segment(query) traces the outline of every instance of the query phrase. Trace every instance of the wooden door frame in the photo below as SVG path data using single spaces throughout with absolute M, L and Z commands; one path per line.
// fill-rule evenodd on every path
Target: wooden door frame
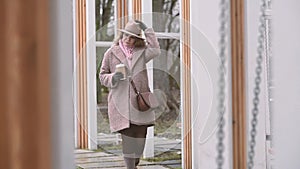
M 232 68 L 231 74 L 232 78 L 231 82 L 232 86 L 232 136 L 233 144 L 232 142 L 233 150 L 233 169 L 246 169 L 247 165 L 247 144 L 246 137 L 247 139 L 246 110 L 246 98 L 245 75 L 245 40 L 245 20 L 244 16 L 245 12 L 244 7 L 244 1 L 236 0 L 231 0 L 230 2 L 231 14 L 230 12 L 231 18 L 231 64 Z
M 182 99 L 183 106 L 182 104 L 183 122 L 183 156 L 182 158 L 184 162 L 183 163 L 183 168 L 186 169 L 192 168 L 193 164 L 192 157 L 192 128 L 191 95 L 191 45 L 190 40 L 191 42 L 190 25 L 190 0 L 181 0 L 181 29 L 182 53 L 181 51 L 182 57 L 182 65 L 184 66 L 181 66 L 182 71 L 181 76 L 182 81 L 181 81 L 183 88 L 182 95 L 183 101 Z
M 76 148 L 87 149 L 89 140 L 88 139 L 88 107 L 87 77 L 87 56 L 86 52 L 87 38 L 86 34 L 87 34 L 86 28 L 87 26 L 86 21 L 87 23 L 86 14 L 86 0 L 75 0 L 76 16 L 76 35 L 75 39 L 76 43 L 76 51 L 75 55 L 76 65 L 76 80 L 77 80 L 76 84 L 77 104 L 75 116 L 77 125 L 77 143 Z

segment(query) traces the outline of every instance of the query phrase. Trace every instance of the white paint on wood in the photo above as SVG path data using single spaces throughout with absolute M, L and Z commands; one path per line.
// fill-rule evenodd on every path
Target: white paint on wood
M 86 29 L 87 41 L 86 45 L 87 57 L 87 100 L 88 109 L 87 107 L 88 113 L 87 112 L 88 118 L 88 125 L 88 148 L 91 149 L 97 149 L 97 106 L 96 77 L 97 79 L 96 72 L 96 48 L 95 41 L 96 43 L 95 18 L 95 1 L 89 1 L 87 0 L 86 3 L 86 24 L 87 28 Z
M 74 133 L 73 114 L 74 110 L 73 107 L 72 88 L 73 78 L 72 72 L 73 41 L 73 35 L 72 5 L 71 1 L 52 0 L 54 1 L 50 1 L 50 35 L 51 55 L 50 59 L 51 65 L 51 90 L 52 134 L 51 136 L 52 140 L 52 168 L 59 169 L 67 169 L 75 168 L 73 151 L 74 149 Z

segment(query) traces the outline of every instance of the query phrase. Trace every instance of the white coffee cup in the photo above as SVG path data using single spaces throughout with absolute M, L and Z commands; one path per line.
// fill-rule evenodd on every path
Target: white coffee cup
M 120 80 L 125 80 L 126 78 L 126 66 L 123 64 L 120 64 L 116 65 L 115 73 L 116 72 L 121 72 L 123 75 L 124 77 Z

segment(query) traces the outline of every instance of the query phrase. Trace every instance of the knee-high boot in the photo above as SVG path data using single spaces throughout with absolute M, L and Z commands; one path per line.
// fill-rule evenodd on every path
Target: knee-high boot
M 135 167 L 138 166 L 139 162 L 140 162 L 140 158 L 135 158 Z

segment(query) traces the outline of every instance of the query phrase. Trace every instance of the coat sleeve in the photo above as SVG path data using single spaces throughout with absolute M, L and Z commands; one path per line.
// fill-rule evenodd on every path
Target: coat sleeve
M 112 77 L 114 73 L 111 72 L 110 65 L 111 65 L 110 60 L 112 53 L 110 51 L 106 51 L 103 58 L 102 64 L 101 66 L 99 75 L 100 83 L 105 86 L 109 88 L 115 88 L 117 85 L 117 83 L 113 84 L 112 81 Z
M 147 28 L 145 31 L 145 35 L 147 43 L 147 45 L 145 51 L 145 57 L 146 63 L 155 57 L 160 55 L 161 52 L 160 49 L 159 43 L 156 36 L 155 37 L 155 33 L 153 29 L 154 28 Z

